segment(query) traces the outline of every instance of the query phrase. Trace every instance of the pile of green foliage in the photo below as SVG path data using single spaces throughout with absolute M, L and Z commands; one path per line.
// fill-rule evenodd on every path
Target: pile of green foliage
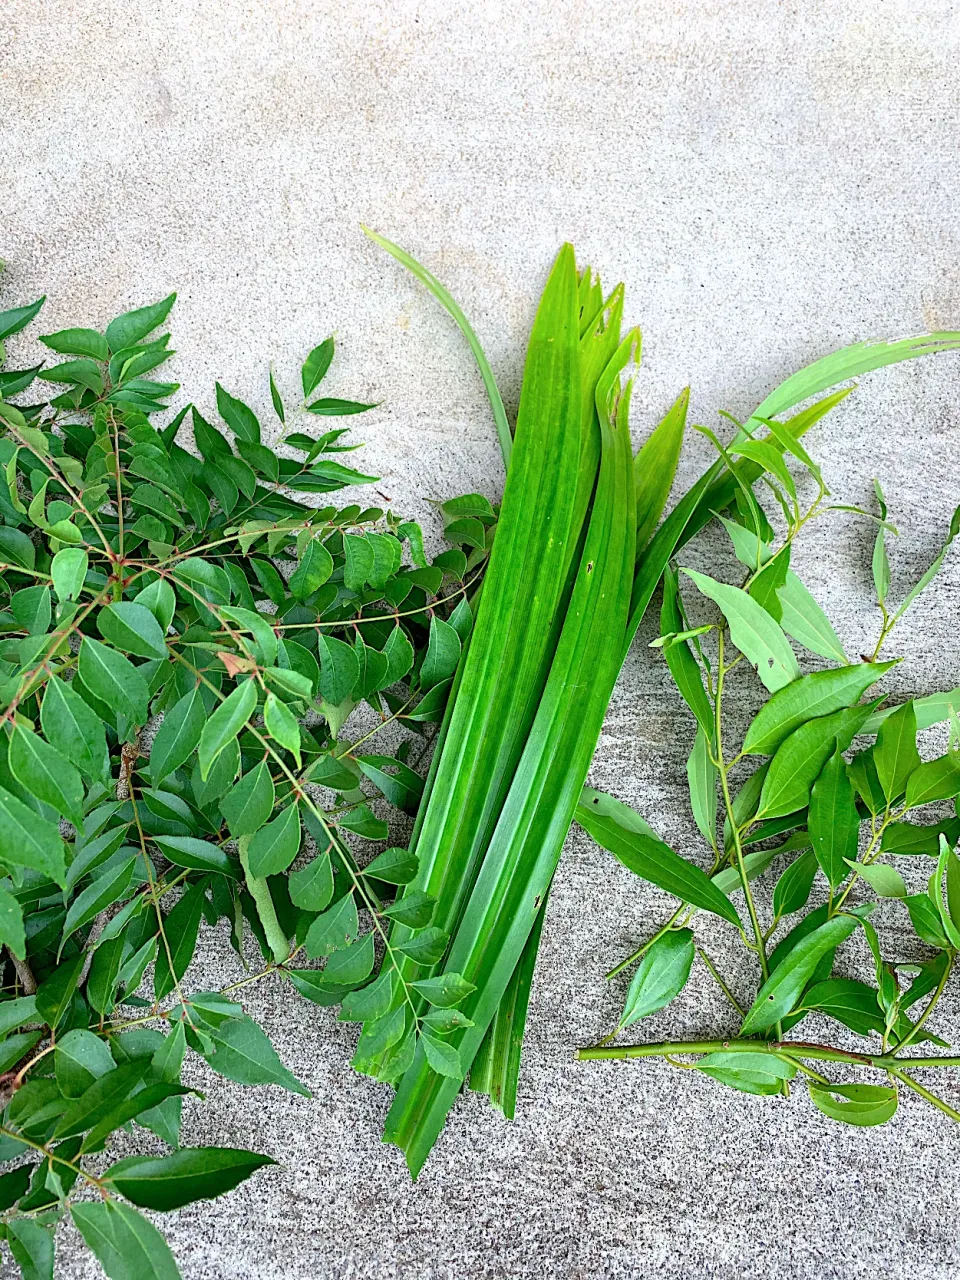
M 875 562 L 884 628 L 873 661 L 851 665 L 816 603 L 788 568 L 791 542 L 828 496 L 801 439 L 846 393 L 821 394 L 873 368 L 960 346 L 957 333 L 853 346 L 802 369 L 769 395 L 662 523 L 687 417 L 684 392 L 633 459 L 622 376 L 639 355 L 639 333 L 621 334 L 623 287 L 606 296 L 566 245 L 552 273 L 532 335 L 515 435 L 476 335 L 444 286 L 399 248 L 379 241 L 425 283 L 461 326 L 483 375 L 509 475 L 502 506 L 471 494 L 440 504 L 448 550 L 428 559 L 420 526 L 376 507 L 323 505 L 326 493 L 375 481 L 344 464 L 345 430 L 288 430 L 289 412 L 271 375 L 269 389 L 282 447 L 269 447 L 253 409 L 216 384 L 216 425 L 191 406 L 167 409 L 179 386 L 150 377 L 172 355 L 163 327 L 174 297 L 116 318 L 103 332 L 70 328 L 40 339 L 63 361 L 0 372 L 0 886 L 2 1117 L 0 1121 L 0 1232 L 28 1280 L 52 1276 L 56 1224 L 68 1213 L 112 1280 L 177 1276 L 167 1243 L 139 1208 L 163 1211 L 226 1192 L 271 1160 L 256 1152 L 179 1145 L 187 1054 L 234 1081 L 307 1093 L 242 1006 L 242 989 L 268 977 L 361 1026 L 354 1067 L 398 1087 L 386 1130 L 418 1172 L 465 1082 L 512 1115 L 528 997 L 552 878 L 573 816 L 622 861 L 682 901 L 668 923 L 626 964 L 639 963 L 621 1027 L 664 1005 L 686 982 L 695 948 L 690 918 L 697 908 L 723 916 L 757 954 L 762 985 L 735 1047 L 751 1061 L 720 1063 L 719 1079 L 766 1093 L 800 1070 L 813 1074 L 816 1101 L 844 1118 L 891 1097 L 833 1090 L 782 1036 L 810 1007 L 851 1010 L 846 1025 L 883 1034 L 882 1053 L 857 1057 L 922 1092 L 906 1073 L 960 944 L 960 861 L 941 845 L 931 893 L 911 896 L 879 856 L 959 834 L 948 821 L 917 835 L 903 817 L 913 807 L 960 791 L 955 755 L 921 765 L 915 731 L 948 714 L 950 698 L 888 710 L 860 700 L 886 670 L 876 658 L 900 611 L 888 611 L 884 508 Z M 620 665 L 663 578 L 663 652 L 699 723 L 690 768 L 693 811 L 713 853 L 712 876 L 665 846 L 637 814 L 582 785 Z M 725 620 L 689 625 L 671 558 L 719 513 L 748 572 L 739 587 L 692 576 Z M 848 897 L 861 883 L 904 898 L 920 939 L 939 949 L 905 994 L 891 973 L 865 908 Z M 735 759 L 724 749 L 722 688 L 743 656 L 773 695 Z M 193 990 L 187 979 L 203 921 L 223 928 L 249 972 L 220 991 Z M 318 394 L 335 352 L 328 338 L 302 364 L 303 415 L 353 416 L 374 406 Z M 876 956 L 876 989 L 831 974 L 836 947 L 860 929 Z M 112 1135 L 131 1124 L 151 1132 L 169 1153 L 110 1161 Z M 789 852 L 768 928 L 761 925 L 749 881 Z M 805 908 L 820 868 L 830 895 L 768 954 L 780 920 Z M 692 1044 L 585 1049 L 586 1057 L 712 1052 L 719 1047 Z M 839 665 L 802 677 L 788 636 Z M 43 302 L 0 314 L 0 342 L 22 331 Z M 764 481 L 785 520 L 780 540 L 753 492 Z M 818 498 L 802 510 L 791 465 L 811 474 Z M 877 730 L 877 746 L 845 763 L 854 734 Z M 771 755 L 734 793 L 729 770 Z M 916 1023 L 906 1012 L 928 990 L 934 996 Z M 870 848 L 857 856 L 856 829 L 870 823 Z
M 181 1148 L 182 1065 L 189 1051 L 231 1080 L 307 1093 L 236 998 L 237 988 L 271 974 L 319 1004 L 336 1004 L 369 980 L 390 919 L 423 920 L 392 900 L 417 867 L 406 850 L 389 848 L 361 869 L 348 841 L 385 841 L 389 825 L 369 807 L 374 794 L 404 813 L 415 812 L 423 784 L 408 755 L 438 719 L 472 619 L 467 597 L 483 567 L 495 510 L 478 497 L 447 504 L 451 548 L 428 562 L 419 526 L 373 507 L 318 505 L 318 496 L 374 480 L 346 466 L 343 427 L 315 436 L 287 428 L 288 414 L 271 376 L 270 389 L 287 457 L 264 443 L 256 414 L 217 384 L 218 426 L 187 405 L 161 430 L 152 424 L 178 386 L 148 377 L 173 354 L 159 330 L 172 308 L 173 297 L 113 320 L 104 333 L 72 328 L 40 339 L 65 360 L 52 366 L 0 372 L 3 483 L 0 494 L 0 931 L 6 965 L 0 1009 L 0 1071 L 4 1072 L 0 1158 L 17 1164 L 0 1178 L 2 1233 L 27 1277 L 52 1274 L 54 1226 L 67 1210 L 110 1277 L 171 1276 L 177 1271 L 165 1241 L 132 1205 L 160 1211 L 221 1194 L 271 1160 L 250 1151 Z M 251 934 L 263 955 L 262 967 L 223 991 L 184 988 L 201 922 L 227 921 L 232 944 L 243 958 Z M 316 395 L 335 352 L 330 338 L 310 353 L 302 368 L 304 411 L 321 417 L 354 414 L 372 406 Z M 113 1132 L 133 1121 L 159 1137 L 172 1154 L 102 1162 Z M 0 338 L 25 328 L 42 302 L 0 314 Z M 352 742 L 339 737 L 351 712 L 365 703 L 373 726 Z M 372 740 L 396 723 L 414 730 L 393 753 Z M 53 398 L 25 405 L 22 393 L 41 387 Z M 190 415 L 194 452 L 181 446 Z M 357 940 L 362 912 L 370 929 Z

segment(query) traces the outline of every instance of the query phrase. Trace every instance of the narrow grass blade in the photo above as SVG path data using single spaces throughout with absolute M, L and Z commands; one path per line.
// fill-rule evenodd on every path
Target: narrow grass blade
M 419 279 L 448 312 L 456 322 L 471 348 L 482 378 L 490 403 L 503 456 L 505 467 L 510 465 L 513 442 L 503 402 L 492 371 L 482 347 L 466 316 L 450 293 L 431 272 L 398 245 L 369 228 L 361 224 L 364 233 L 389 253 Z
M 503 1113 L 507 1119 L 513 1119 L 515 1114 L 523 1041 L 532 983 L 547 904 L 545 900 L 516 967 L 470 1070 L 469 1086 L 473 1091 L 487 1094 L 492 1105 Z

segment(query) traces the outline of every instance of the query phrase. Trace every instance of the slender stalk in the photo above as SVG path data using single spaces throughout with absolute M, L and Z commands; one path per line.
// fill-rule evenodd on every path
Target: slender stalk
M 893 1069 L 890 1074 L 936 1108 L 955 1121 L 960 1123 L 960 1112 L 951 1106 L 901 1071 Z
M 657 931 L 654 935 L 647 940 L 642 946 L 607 972 L 604 977 L 609 980 L 616 976 L 625 969 L 639 961 L 650 947 L 664 935 L 671 930 L 676 922 L 687 909 L 686 904 L 682 904 Z
M 577 1060 L 620 1060 L 659 1057 L 681 1054 L 705 1054 L 725 1051 L 770 1053 L 780 1057 L 817 1059 L 867 1066 L 886 1071 L 896 1069 L 930 1067 L 960 1067 L 960 1056 L 897 1057 L 896 1051 L 877 1055 L 861 1054 L 815 1043 L 777 1040 L 771 1041 L 746 1038 L 719 1039 L 661 1042 L 636 1045 L 603 1047 L 592 1046 L 576 1049 Z
M 745 1011 L 738 1001 L 725 981 L 703 948 L 697 947 L 697 953 L 720 988 L 723 993 L 741 1018 L 745 1017 Z
M 722 698 L 725 674 L 724 663 L 724 634 L 722 628 L 718 633 L 719 656 L 715 705 L 716 761 L 719 772 L 725 807 L 732 830 L 736 863 L 747 905 L 764 983 L 770 976 L 763 931 L 757 913 L 745 864 L 740 832 L 735 819 L 728 778 L 728 768 L 724 762 L 722 739 Z

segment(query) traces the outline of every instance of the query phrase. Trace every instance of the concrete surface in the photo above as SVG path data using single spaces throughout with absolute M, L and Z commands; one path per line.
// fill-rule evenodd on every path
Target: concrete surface
M 362 219 L 409 246 L 448 283 L 473 318 L 512 407 L 535 298 L 562 238 L 629 291 L 628 315 L 643 325 L 646 346 L 633 423 L 638 440 L 686 382 L 692 383 L 695 418 L 712 422 L 717 408 L 743 413 L 800 364 L 854 339 L 960 325 L 956 69 L 960 18 L 952 0 L 671 0 L 667 3 L 239 0 L 80 4 L 72 0 L 7 0 L 0 15 L 3 305 L 49 293 L 44 328 L 95 323 L 178 288 L 176 372 L 191 397 L 211 406 L 213 376 L 266 412 L 268 361 L 292 397 L 302 354 L 334 328 L 342 344 L 332 377 L 338 393 L 385 402 L 362 422 L 363 459 L 401 510 L 428 512 L 423 500 L 476 488 L 497 496 L 502 472 L 480 381 L 453 326 L 419 287 L 358 233 Z M 164 1225 L 188 1280 L 531 1277 L 900 1278 L 946 1280 L 960 1265 L 960 1132 L 913 1098 L 890 1126 L 866 1132 L 832 1126 L 804 1098 L 756 1100 L 660 1065 L 575 1065 L 570 1050 L 610 1027 L 623 992 L 601 975 L 660 920 L 665 901 L 576 836 L 563 859 L 544 937 L 516 1123 L 508 1125 L 470 1096 L 461 1102 L 417 1187 L 410 1186 L 399 1153 L 378 1142 L 388 1091 L 350 1073 L 351 1030 L 273 986 L 250 990 L 249 1005 L 316 1098 L 235 1088 L 198 1068 L 208 1101 L 189 1105 L 186 1139 L 261 1146 L 283 1163 L 220 1203 L 169 1215 Z M 815 439 L 838 499 L 865 502 L 874 473 L 887 484 L 902 531 L 893 574 L 901 586 L 931 557 L 960 489 L 959 356 L 872 375 Z M 610 713 L 592 778 L 637 805 L 668 838 L 695 849 L 683 808 L 683 762 L 693 731 L 656 658 L 641 643 L 630 658 Z M 869 534 L 844 516 L 808 538 L 800 566 L 856 652 L 876 627 L 869 605 Z M 957 685 L 960 556 L 953 555 L 938 590 L 903 623 L 899 687 L 924 691 Z M 733 1029 L 716 992 L 699 973 L 679 1004 L 642 1028 L 644 1036 Z M 195 978 L 213 986 L 239 976 L 223 936 L 208 935 Z M 65 1228 L 60 1252 L 63 1277 L 93 1277 L 99 1269 Z M 693 436 L 682 466 L 684 488 L 704 466 L 707 443 Z M 708 538 L 690 559 L 716 564 L 721 544 Z M 958 1032 L 956 987 L 938 1029 Z M 752 976 L 727 962 L 744 993 Z M 958 1104 L 960 1081 L 942 1088 Z

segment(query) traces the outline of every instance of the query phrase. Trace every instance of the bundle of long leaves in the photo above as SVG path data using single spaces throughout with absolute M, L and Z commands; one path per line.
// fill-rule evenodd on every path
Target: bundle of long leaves
M 444 513 L 451 530 L 469 509 L 471 537 L 427 562 L 420 527 L 373 507 L 319 505 L 328 492 L 374 480 L 344 465 L 344 428 L 314 434 L 287 430 L 288 413 L 272 376 L 269 388 L 284 447 L 268 447 L 253 409 L 216 385 L 217 424 L 187 405 L 160 429 L 154 424 L 178 386 L 147 378 L 172 355 L 163 326 L 172 298 L 115 319 L 104 332 L 69 328 L 41 339 L 63 362 L 0 372 L 0 517 L 0 939 L 5 957 L 0 1020 L 0 1158 L 13 1164 L 0 1178 L 1 1233 L 28 1278 L 52 1275 L 55 1224 L 67 1211 L 111 1277 L 173 1276 L 177 1270 L 162 1236 L 133 1206 L 164 1211 L 229 1190 L 271 1159 L 248 1150 L 180 1148 L 181 1068 L 190 1052 L 231 1080 L 307 1093 L 239 1002 L 240 989 L 259 976 L 287 981 L 310 1000 L 331 1005 L 368 981 L 391 916 L 412 919 L 394 891 L 417 870 L 406 849 L 387 849 L 361 870 L 349 841 L 385 841 L 389 825 L 368 804 L 372 792 L 398 810 L 415 811 L 423 784 L 407 753 L 438 718 L 472 618 L 466 595 L 482 568 L 495 513 L 481 498 L 455 502 Z M 193 991 L 185 980 L 203 922 L 226 921 L 233 946 L 246 958 L 254 938 L 264 958 L 247 977 L 221 991 Z M 320 417 L 359 413 L 369 405 L 318 395 L 335 351 L 329 339 L 310 353 L 301 371 L 304 411 Z M 156 1136 L 171 1154 L 103 1161 L 114 1131 L 132 1122 Z M 40 310 L 41 303 L 0 314 L 0 340 L 20 332 Z M 398 723 L 414 731 L 399 748 L 378 750 L 375 735 Z M 344 738 L 344 723 L 357 707 L 367 718 L 358 740 Z M 54 397 L 26 403 L 39 387 Z M 360 941 L 360 912 L 370 925 Z
M 607 977 L 635 968 L 618 1026 L 602 1045 L 579 1051 L 582 1059 L 660 1057 L 748 1094 L 789 1094 L 789 1082 L 802 1075 L 814 1105 L 835 1121 L 863 1127 L 891 1121 L 905 1089 L 960 1123 L 960 1111 L 913 1076 L 916 1068 L 954 1069 L 960 1062 L 935 1030 L 935 1012 L 953 973 L 960 944 L 960 720 L 960 688 L 888 705 L 881 683 L 896 661 L 880 659 L 896 624 L 938 573 L 960 528 L 960 506 L 953 515 L 945 545 L 899 604 L 891 603 L 887 542 L 894 531 L 879 484 L 873 571 L 881 625 L 874 652 L 852 663 L 830 621 L 790 567 L 791 550 L 802 527 L 831 508 L 819 466 L 797 445 L 792 450 L 818 489 L 808 506 L 786 465 L 767 481 L 779 504 L 779 533 L 749 490 L 722 521 L 739 564 L 740 582 L 722 582 L 687 568 L 683 574 L 720 615 L 697 625 L 689 618 L 676 571 L 667 571 L 659 640 L 672 676 L 697 725 L 688 767 L 692 816 L 708 847 L 709 865 L 671 849 L 639 814 L 613 798 L 591 791 L 578 808 L 579 823 L 626 867 L 681 901 L 663 925 Z M 727 1037 L 609 1046 L 621 1032 L 669 1005 L 684 990 L 698 957 L 731 1005 L 737 1025 Z M 713 914 L 736 928 L 755 965 L 756 984 L 744 1000 L 723 977 L 724 958 L 708 954 L 705 924 Z M 729 713 L 729 690 L 752 667 L 768 696 L 742 736 Z M 837 1044 L 789 1035 L 811 1016 L 844 1029 Z M 926 730 L 948 723 L 948 750 L 929 759 Z M 802 674 L 794 644 L 828 666 Z

